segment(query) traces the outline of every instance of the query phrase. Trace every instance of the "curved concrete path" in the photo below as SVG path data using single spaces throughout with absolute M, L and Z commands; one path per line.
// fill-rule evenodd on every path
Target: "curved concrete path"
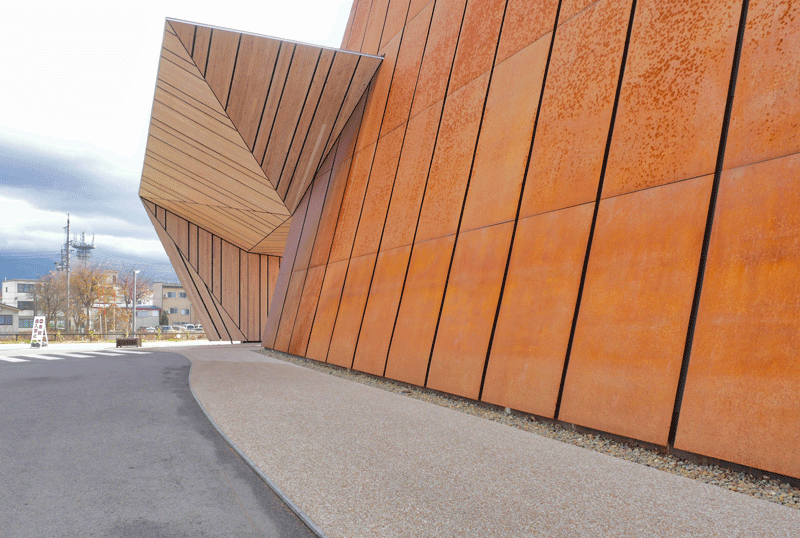
M 228 437 L 329 537 L 459 536 L 636 537 L 736 536 L 769 537 L 800 536 L 800 511 L 570 445 L 452 410 L 311 370 L 256 353 L 257 344 L 209 348 L 198 347 L 179 350 L 192 361 L 191 382 L 195 395 Z

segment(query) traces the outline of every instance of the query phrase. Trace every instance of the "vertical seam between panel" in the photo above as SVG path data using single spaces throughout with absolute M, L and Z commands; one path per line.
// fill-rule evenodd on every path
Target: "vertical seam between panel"
M 557 420 L 559 416 L 572 348 L 579 315 L 591 251 L 601 200 L 603 186 L 615 124 L 627 60 L 637 4 L 637 0 L 632 0 L 626 38 L 620 65 L 618 80 L 609 128 L 593 211 L 593 213 L 576 301 L 562 372 L 553 418 Z
M 498 321 L 501 310 L 516 236 L 530 163 L 538 126 L 554 45 L 556 37 L 562 4 L 562 0 L 559 0 L 556 10 L 550 45 L 541 84 L 539 99 L 535 116 L 526 163 L 518 196 L 518 204 L 512 229 L 512 233 L 509 245 L 506 264 L 494 319 L 489 339 L 479 391 L 478 400 L 482 400 L 485 382 L 494 341 Z
M 234 61 L 228 92 L 226 97 L 226 101 L 224 109 L 227 114 L 227 110 L 229 102 L 236 71 L 242 38 L 242 34 L 240 32 L 237 44 L 237 49 L 235 55 Z
M 289 153 L 295 140 L 308 100 L 312 90 L 323 51 L 320 49 L 317 56 L 313 73 L 310 79 L 308 87 L 296 121 L 295 122 L 293 133 L 282 164 L 281 169 L 278 175 L 276 188 L 276 192 L 283 182 L 283 174 L 289 158 Z M 327 81 L 327 73 L 326 75 L 325 81 Z M 309 129 L 311 125 L 309 122 Z
M 698 268 L 696 283 L 687 330 L 687 334 L 668 437 L 668 446 L 673 448 L 675 441 L 691 355 L 695 330 L 700 303 L 717 201 L 723 167 L 728 134 L 731 120 L 733 104 L 746 27 L 749 4 L 749 0 L 743 0 L 732 65 L 726 104 L 721 131 L 716 165 L 709 202 L 709 206 Z
M 417 87 L 419 80 L 422 64 L 422 60 L 427 43 L 431 25 L 433 18 L 433 10 L 432 8 L 426 36 L 425 45 L 421 54 L 411 102 L 409 103 L 408 112 L 404 123 L 397 128 L 403 128 L 404 131 L 398 156 L 391 188 L 380 236 L 376 251 L 376 255 L 375 262 L 371 273 L 367 296 L 362 313 L 356 343 L 353 354 L 353 365 L 356 356 L 360 339 L 367 308 L 372 291 L 372 286 L 378 261 L 381 251 L 381 247 L 388 218 L 388 214 L 391 207 L 392 198 L 402 156 L 409 122 Z M 402 48 L 403 40 L 405 29 L 408 23 L 408 16 L 410 12 L 411 1 L 407 6 L 407 11 L 399 45 L 396 65 L 400 63 L 400 55 Z M 386 364 L 388 357 L 389 347 L 387 347 L 384 359 L 384 366 L 383 370 L 385 370 Z M 387 107 L 389 95 L 387 93 Z M 409 252 L 409 260 L 410 258 L 410 250 Z
M 440 130 L 449 91 L 455 60 L 455 56 L 460 39 L 468 1 L 465 1 L 465 5 L 462 14 L 458 35 L 456 39 L 456 46 L 451 59 L 451 64 L 443 98 L 433 146 L 429 163 L 417 218 L 406 268 L 399 298 L 397 310 L 394 321 L 387 351 L 387 359 L 384 365 L 384 369 L 383 376 L 385 377 L 388 366 L 388 359 L 391 354 L 391 348 L 401 307 L 414 250 L 419 226 L 419 222 L 423 208 L 431 171 L 438 143 Z M 427 46 L 430 33 L 430 29 L 433 25 L 437 0 L 434 0 L 429 27 L 428 40 L 427 38 L 425 48 L 427 51 Z M 423 58 L 420 63 L 420 73 L 422 69 L 422 65 L 425 56 L 423 50 Z M 430 363 L 430 357 L 428 363 L 428 370 Z M 427 381 L 427 370 L 425 378 Z
M 405 29 L 405 26 L 401 32 L 400 41 L 398 44 L 398 50 L 393 67 L 392 75 L 386 97 L 386 103 L 384 103 L 381 121 L 378 130 L 378 137 L 375 143 L 375 150 L 373 154 L 361 204 L 358 220 L 356 224 L 355 232 L 351 246 L 350 253 L 347 259 L 347 267 L 345 273 L 344 281 L 336 314 L 330 340 L 328 346 L 328 350 L 326 353 L 326 361 L 330 350 L 330 346 L 334 336 L 342 299 L 347 281 L 347 277 L 354 247 L 361 218 L 363 214 L 364 201 L 369 189 L 369 184 L 377 152 L 378 144 L 381 138 L 380 134 L 386 114 L 386 106 L 388 103 L 389 92 L 393 82 L 396 71 L 399 54 L 400 46 Z M 352 368 L 353 361 L 355 356 L 355 346 L 353 349 L 353 356 L 351 359 L 349 368 Z M 356 138 L 356 146 L 358 142 L 358 138 Z M 354 158 L 356 152 L 354 148 Z M 360 133 L 356 133 L 356 137 Z M 352 169 L 352 161 L 351 163 L 351 171 Z M 365 109 L 366 111 L 366 102 Z
M 264 153 L 261 160 L 261 166 L 263 171 L 264 162 L 272 136 L 282 100 L 288 79 L 291 74 L 291 71 L 295 53 L 297 49 L 297 45 L 293 45 L 289 63 L 281 90 L 276 107 L 275 115 L 273 116 L 269 134 L 265 146 Z M 267 179 L 271 182 L 269 176 Z M 266 100 L 265 102 L 265 108 L 266 106 Z
M 214 29 L 212 28 L 210 29 L 208 49 L 203 73 L 203 78 L 206 79 L 209 60 L 210 58 Z M 207 79 L 206 82 L 207 84 Z
M 427 366 L 424 386 L 428 387 L 428 380 L 440 324 L 446 300 L 452 266 L 455 256 L 461 229 L 462 221 L 474 168 L 478 146 L 481 138 L 481 134 L 486 111 L 486 105 L 491 88 L 500 42 L 500 37 L 505 20 L 509 0 L 505 0 L 503 14 L 498 32 L 494 55 L 492 65 L 490 70 L 480 118 L 469 171 L 463 197 L 460 213 L 449 264 L 435 329 Z M 470 0 L 468 0 L 465 6 L 465 13 Z M 458 51 L 458 45 L 454 54 L 454 58 Z
M 260 134 L 267 103 L 268 102 L 277 68 L 278 62 L 282 48 L 283 43 L 281 40 L 278 44 L 278 48 L 276 52 L 275 60 L 273 63 L 272 73 L 270 75 L 270 81 L 267 87 L 267 91 L 264 98 L 261 115 L 259 119 L 252 146 L 250 150 L 252 154 L 254 152 Z M 254 154 L 254 156 L 261 167 L 263 159 L 259 162 Z

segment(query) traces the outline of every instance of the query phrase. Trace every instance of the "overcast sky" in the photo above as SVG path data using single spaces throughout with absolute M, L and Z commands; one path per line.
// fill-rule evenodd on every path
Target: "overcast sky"
M 352 0 L 270 0 L 255 2 L 140 1 L 84 2 L 67 1 L 3 0 L 0 16 L 0 100 L 3 104 L 0 116 L 0 258 L 27 255 L 56 257 L 65 238 L 63 229 L 69 212 L 73 232 L 94 236 L 101 257 L 146 258 L 162 264 L 169 262 L 137 197 L 164 25 L 166 17 L 339 48 Z

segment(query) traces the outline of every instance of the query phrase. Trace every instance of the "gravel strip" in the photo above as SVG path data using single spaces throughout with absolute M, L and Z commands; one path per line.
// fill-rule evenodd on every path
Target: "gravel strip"
M 438 405 L 497 422 L 539 435 L 657 469 L 710 484 L 800 510 L 800 488 L 766 475 L 760 477 L 714 465 L 692 463 L 669 454 L 664 454 L 644 447 L 634 446 L 594 434 L 586 434 L 567 429 L 559 425 L 539 421 L 532 416 L 504 412 L 473 401 L 465 400 L 383 378 L 378 378 L 358 371 L 343 369 L 335 366 L 273 350 L 263 348 L 256 351 L 265 355 L 328 374 Z

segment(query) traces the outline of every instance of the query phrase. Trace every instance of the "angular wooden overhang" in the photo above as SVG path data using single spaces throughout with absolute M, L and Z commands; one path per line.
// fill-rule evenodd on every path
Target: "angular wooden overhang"
M 167 19 L 165 29 L 139 194 L 142 199 L 150 201 L 249 252 L 282 256 L 291 216 L 377 70 L 382 58 Z

